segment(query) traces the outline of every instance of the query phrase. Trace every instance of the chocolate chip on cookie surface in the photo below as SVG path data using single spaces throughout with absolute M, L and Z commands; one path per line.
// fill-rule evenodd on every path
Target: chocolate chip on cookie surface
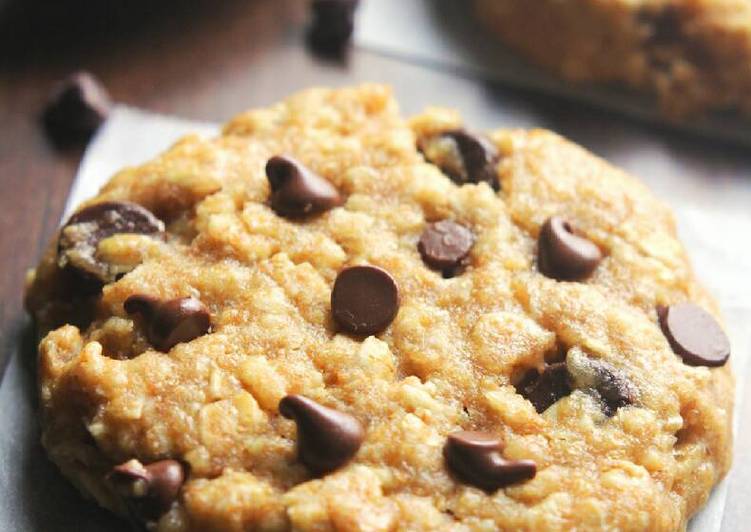
M 166 512 L 177 499 L 185 478 L 184 467 L 179 462 L 169 459 L 157 461 L 144 465 L 136 459 L 132 459 L 113 468 L 106 479 L 113 485 L 114 489 L 124 497 L 132 507 L 138 518 L 147 521 L 153 521 Z
M 559 400 L 571 393 L 568 371 L 565 363 L 553 363 L 555 364 L 546 365 L 541 372 L 533 370 L 527 375 L 517 387 L 520 394 L 530 401 L 538 412 L 543 412 Z
M 559 280 L 574 281 L 584 279 L 590 275 L 602 260 L 602 252 L 594 243 L 582 236 L 576 234 L 571 224 L 567 221 L 554 215 L 544 223 L 541 229 L 538 241 L 538 268 L 544 275 Z
M 132 234 L 155 235 L 164 231 L 164 224 L 149 211 L 135 203 L 124 201 L 106 201 L 89 206 L 71 216 L 60 232 L 57 249 L 57 260 L 60 268 L 69 268 L 85 278 L 95 283 L 106 283 L 113 282 L 117 276 L 128 271 L 117 265 L 102 260 L 99 248 L 100 243 L 107 238 L 119 234 Z
M 342 203 L 342 198 L 336 189 L 324 179 L 305 167 L 299 162 L 288 156 L 274 156 L 266 163 L 266 173 L 272 190 L 271 201 L 272 208 L 281 216 L 298 217 L 315 214 L 328 210 Z
M 332 471 L 348 462 L 358 450 L 364 438 L 364 430 L 361 425 L 354 417 L 321 405 L 306 397 L 299 395 L 288 395 L 279 403 L 279 411 L 284 416 L 295 420 L 297 427 L 298 453 L 302 462 L 317 474 L 324 474 Z
M 680 303 L 678 304 L 659 308 L 658 312 L 662 329 L 674 352 L 680 356 L 686 364 L 694 366 L 721 366 L 726 363 L 730 355 L 730 345 L 727 336 L 715 319 L 707 312 L 700 307 L 691 303 Z
M 27 303 L 39 322 L 48 326 L 51 313 L 65 320 L 44 334 L 39 347 L 39 404 L 44 446 L 61 471 L 105 508 L 142 520 L 156 532 L 364 529 L 381 530 L 568 529 L 681 530 L 731 465 L 733 378 L 719 327 L 718 307 L 695 277 L 668 209 L 637 180 L 551 132 L 499 129 L 471 142 L 456 132 L 431 148 L 418 141 L 468 129 L 453 112 L 432 110 L 405 121 L 387 87 L 367 85 L 352 88 L 307 90 L 267 109 L 247 111 L 229 122 L 217 138 L 187 137 L 151 162 L 119 172 L 60 234 L 29 279 Z M 65 274 L 74 267 L 97 276 L 97 290 L 85 297 L 90 319 L 83 325 L 70 319 L 83 303 L 66 297 Z M 557 224 L 548 240 L 539 241 L 546 221 L 558 215 L 582 232 Z M 576 280 L 561 281 L 540 271 L 542 263 Z M 682 309 L 683 301 L 698 306 L 712 318 Z M 654 310 L 669 305 L 667 316 Z
M 620 408 L 637 403 L 639 393 L 636 387 L 624 373 L 607 362 L 590 357 L 583 353 L 581 349 L 575 348 L 567 352 L 566 367 L 568 374 L 568 380 L 572 388 L 582 390 L 594 396 L 600 401 L 603 413 L 607 416 L 613 416 Z
M 198 300 L 192 297 L 178 298 L 162 301 L 151 296 L 141 295 L 133 295 L 126 299 L 123 306 L 127 313 L 131 315 L 139 315 L 146 324 L 145 330 L 148 339 L 159 350 L 168 351 L 178 343 L 188 342 L 207 333 L 211 327 L 210 315 L 205 306 Z
M 338 274 L 331 294 L 331 306 L 334 319 L 344 331 L 360 335 L 376 334 L 382 331 L 392 322 L 399 308 L 399 291 L 396 282 L 390 274 L 383 269 L 373 266 L 351 266 Z
M 536 473 L 536 467 L 534 462 L 530 460 L 506 460 L 501 456 L 502 445 L 500 440 L 496 437 L 487 433 L 468 431 L 459 431 L 449 435 L 444 450 L 444 454 L 446 462 L 451 471 L 465 482 L 491 492 L 503 487 L 533 478 Z
M 428 225 L 420 237 L 418 244 L 418 249 L 424 262 L 431 268 L 442 271 L 447 278 L 453 276 L 467 257 L 474 243 L 474 236 L 469 229 L 455 222 L 448 220 L 444 220 Z
M 499 157 L 497 148 L 487 139 L 480 135 L 470 133 L 463 129 L 455 129 L 420 138 L 419 143 L 420 149 L 428 161 L 436 165 L 454 181 L 459 184 L 472 183 L 486 183 L 496 190 L 499 186 L 495 169 Z

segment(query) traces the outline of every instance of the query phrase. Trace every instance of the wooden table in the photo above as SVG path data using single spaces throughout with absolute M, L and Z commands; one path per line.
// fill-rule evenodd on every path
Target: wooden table
M 639 124 L 543 96 L 522 93 L 401 62 L 362 51 L 353 51 L 346 61 L 330 62 L 311 56 L 303 45 L 307 14 L 305 0 L 195 0 L 134 0 L 45 2 L 38 0 L 0 0 L 0 258 L 0 352 L 4 368 L 10 355 L 20 351 L 24 357 L 33 357 L 34 343 L 21 303 L 24 273 L 37 259 L 57 225 L 83 149 L 58 150 L 48 142 L 37 122 L 52 82 L 81 67 L 99 75 L 115 100 L 154 111 L 209 121 L 223 121 L 244 108 L 271 103 L 291 92 L 312 85 L 340 85 L 360 81 L 383 81 L 393 84 L 405 112 L 418 112 L 428 101 L 458 107 L 478 128 L 502 124 L 527 126 L 536 125 L 556 129 L 615 162 L 633 170 L 644 169 L 644 160 L 633 155 L 642 150 L 655 171 L 643 176 L 658 193 L 670 198 L 714 197 L 729 209 L 747 209 L 751 195 L 751 178 L 747 184 L 748 194 L 737 194 L 726 185 L 751 165 L 751 157 L 742 150 L 651 129 Z M 687 164 L 681 173 L 662 167 L 654 148 Z M 732 493 L 743 494 L 741 478 L 751 478 L 751 464 L 735 465 L 745 473 L 733 482 Z M 71 488 L 64 484 L 53 493 L 72 504 L 81 505 Z M 740 530 L 744 515 L 726 514 L 724 530 Z M 54 513 L 40 519 L 40 531 L 59 521 L 61 516 Z M 87 519 L 106 519 L 91 505 L 84 505 Z M 745 430 L 736 445 L 749 447 L 751 435 Z

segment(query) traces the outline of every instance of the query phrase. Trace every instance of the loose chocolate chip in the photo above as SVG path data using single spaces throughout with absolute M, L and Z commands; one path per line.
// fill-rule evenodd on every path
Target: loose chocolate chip
M 349 461 L 358 451 L 364 438 L 364 429 L 357 419 L 350 415 L 321 405 L 310 399 L 301 395 L 288 395 L 279 402 L 279 411 L 284 417 L 295 420 L 297 427 L 297 442 L 299 459 L 315 474 L 321 475 L 337 469 Z
M 172 504 L 177 498 L 180 490 L 185 480 L 185 472 L 183 467 L 178 461 L 169 459 L 155 462 L 145 466 L 137 460 L 133 459 L 113 468 L 108 477 L 118 493 L 125 498 L 134 509 L 136 514 L 144 520 L 154 520 L 169 510 Z
M 464 482 L 490 492 L 506 486 L 531 479 L 536 475 L 536 464 L 529 460 L 505 460 L 501 454 L 502 445 L 500 440 L 493 435 L 487 433 L 468 431 L 461 431 L 449 435 L 444 448 L 444 457 L 450 472 Z
M 484 136 L 472 134 L 462 129 L 446 131 L 421 139 L 418 146 L 428 161 L 436 165 L 457 184 L 477 183 L 486 182 L 495 190 L 499 189 L 496 168 L 499 158 L 498 152 L 494 145 Z
M 673 351 L 680 356 L 687 365 L 716 367 L 725 365 L 730 355 L 730 346 L 728 338 L 719 324 L 710 314 L 700 307 L 694 304 L 685 302 L 658 309 L 658 314 L 663 332 L 668 340 Z
M 517 386 L 517 391 L 532 403 L 538 413 L 542 413 L 560 399 L 570 394 L 572 390 L 570 385 L 568 372 L 566 367 L 566 363 L 556 363 L 545 366 L 542 374 L 532 369 Z
M 418 243 L 418 249 L 424 262 L 430 267 L 442 271 L 446 277 L 452 276 L 468 255 L 474 243 L 474 234 L 464 226 L 449 220 L 444 220 L 428 225 L 424 230 Z
M 294 159 L 288 156 L 274 156 L 267 162 L 266 173 L 272 190 L 271 199 L 271 206 L 279 215 L 287 217 L 300 217 L 319 213 L 333 208 L 342 204 L 343 200 L 336 188 L 327 181 L 310 170 Z
M 101 241 L 110 236 L 123 233 L 156 234 L 164 231 L 164 224 L 149 211 L 139 205 L 129 202 L 102 202 L 90 206 L 74 214 L 61 229 L 58 241 L 57 260 L 59 268 L 75 271 L 78 276 L 95 286 L 97 292 L 103 284 L 114 282 L 118 276 L 123 274 L 122 266 L 116 267 L 100 260 L 97 255 L 98 246 Z
M 313 51 L 326 56 L 337 56 L 342 54 L 349 44 L 354 28 L 354 16 L 359 0 L 312 0 L 311 11 L 313 16 L 312 25 L 308 35 L 308 41 Z
M 393 320 L 397 313 L 399 306 L 399 294 L 396 282 L 389 273 L 382 269 L 372 266 L 354 266 L 342 270 L 338 275 L 335 281 L 331 296 L 331 306 L 334 319 L 344 331 L 359 335 L 369 335 L 376 334 L 384 330 Z
M 546 221 L 542 227 L 538 241 L 538 266 L 541 273 L 548 277 L 561 281 L 574 281 L 584 279 L 590 275 L 602 260 L 602 252 L 594 243 L 583 237 L 576 235 L 570 223 L 559 217 L 553 216 Z
M 52 95 L 46 107 L 42 117 L 46 130 L 52 139 L 59 144 L 73 143 L 87 140 L 96 130 L 107 117 L 111 106 L 111 102 L 106 90 L 94 76 L 87 72 L 81 71 L 74 74 L 58 85 Z
M 599 400 L 604 414 L 609 417 L 613 416 L 619 408 L 634 404 L 638 395 L 635 387 L 622 372 L 603 360 L 588 357 L 578 348 L 573 348 L 567 353 L 566 364 L 569 375 L 569 380 L 574 388 L 589 392 Z
M 125 300 L 124 308 L 129 315 L 138 314 L 147 322 L 146 335 L 148 339 L 157 349 L 166 352 L 179 343 L 188 342 L 207 333 L 211 327 L 210 314 L 204 305 L 198 300 L 192 297 L 178 298 L 165 301 L 161 301 L 151 296 L 143 295 L 132 295 Z

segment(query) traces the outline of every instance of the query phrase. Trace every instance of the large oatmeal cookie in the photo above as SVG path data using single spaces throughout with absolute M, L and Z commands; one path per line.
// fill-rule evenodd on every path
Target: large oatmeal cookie
M 40 344 L 39 375 L 44 444 L 51 458 L 80 489 L 106 507 L 163 532 L 222 530 L 596 530 L 681 530 L 730 466 L 733 383 L 727 339 L 715 319 L 718 307 L 695 280 L 670 213 L 640 182 L 548 131 L 499 130 L 484 137 L 467 131 L 453 112 L 434 109 L 405 122 L 387 88 L 369 85 L 339 90 L 311 89 L 269 108 L 240 114 L 212 141 L 190 135 L 150 163 L 121 171 L 67 222 L 30 280 L 26 303 L 46 335 Z

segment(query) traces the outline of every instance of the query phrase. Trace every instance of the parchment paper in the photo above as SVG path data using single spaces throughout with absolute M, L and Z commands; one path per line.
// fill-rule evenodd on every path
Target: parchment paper
M 29 360 L 35 350 L 33 337 L 24 341 L 25 356 L 13 356 L 0 388 L 0 426 L 0 477 L 0 530 L 17 531 L 35 530 L 53 532 L 75 530 L 84 532 L 106 530 L 113 532 L 129 530 L 125 524 L 80 497 L 47 460 L 38 442 L 33 365 Z M 722 304 L 733 349 L 732 361 L 739 376 L 747 374 L 747 363 L 751 349 L 751 332 L 745 324 L 751 323 L 751 286 L 747 280 L 751 265 L 751 256 L 733 244 L 751 233 L 751 218 L 674 202 L 683 240 L 691 253 L 698 272 L 708 283 Z M 65 216 L 83 200 L 95 194 L 98 188 L 115 172 L 125 166 L 141 163 L 162 151 L 186 132 L 198 132 L 210 136 L 217 131 L 216 126 L 160 116 L 125 107 L 117 107 L 108 121 L 88 148 L 69 196 Z M 720 531 L 727 486 L 726 480 L 716 488 L 707 506 L 692 522 L 691 531 Z M 744 380 L 739 378 L 739 396 Z

